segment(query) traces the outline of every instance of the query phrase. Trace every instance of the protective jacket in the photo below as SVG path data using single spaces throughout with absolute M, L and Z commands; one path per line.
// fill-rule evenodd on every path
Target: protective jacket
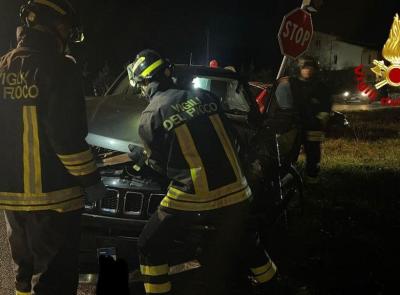
M 325 120 L 319 116 L 322 116 L 328 117 L 332 106 L 329 89 L 322 82 L 317 79 L 312 79 L 308 81 L 304 81 L 297 78 L 293 78 L 288 79 L 293 97 L 294 109 L 297 111 L 300 118 L 300 123 L 305 133 L 306 131 L 308 140 L 313 141 L 324 141 Z
M 0 147 L 1 158 L 0 173 L 0 209 L 28 211 L 43 210 L 69 211 L 83 207 L 83 191 L 82 187 L 92 185 L 100 180 L 93 156 L 85 140 L 87 133 L 86 113 L 84 97 L 79 73 L 75 64 L 57 51 L 56 40 L 50 34 L 32 29 L 24 28 L 19 30 L 18 46 L 0 59 L 0 131 L 2 143 Z
M 172 83 L 167 87 L 161 87 L 157 82 L 151 82 L 151 102 L 142 114 L 139 129 L 139 133 L 147 151 L 149 165 L 172 180 L 167 193 L 160 206 L 186 211 L 199 211 L 216 209 L 241 202 L 251 197 L 251 191 L 239 165 L 237 155 L 227 121 L 217 100 L 211 93 L 200 89 L 194 90 L 183 90 L 171 88 Z
M 295 109 L 299 112 L 300 118 L 303 125 L 306 130 L 314 130 L 316 127 L 319 131 L 321 128 L 320 120 L 317 117 L 318 113 L 324 112 L 329 113 L 331 110 L 332 103 L 331 102 L 329 89 L 320 81 L 316 79 L 313 79 L 309 81 L 304 81 L 297 78 L 290 78 L 289 81 L 292 93 L 294 97 L 293 101 Z

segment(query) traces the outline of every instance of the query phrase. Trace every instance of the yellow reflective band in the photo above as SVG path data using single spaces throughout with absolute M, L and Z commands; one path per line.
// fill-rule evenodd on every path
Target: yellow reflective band
M 64 165 L 77 165 L 86 163 L 92 160 L 93 160 L 93 155 L 91 151 L 89 150 L 87 150 L 79 153 L 66 155 L 57 154 L 57 155 L 60 159 Z
M 23 106 L 23 155 L 24 187 L 24 192 L 29 193 L 31 192 L 30 173 L 30 161 L 29 154 L 30 156 L 29 136 L 30 130 L 29 125 L 28 114 L 28 110 L 27 106 Z
M 231 143 L 229 138 L 226 132 L 222 122 L 218 114 L 215 114 L 209 117 L 217 133 L 223 147 L 228 158 L 235 173 L 236 177 L 237 180 L 242 178 L 241 170 L 238 161 Z
M 321 131 L 307 131 L 306 136 L 307 134 L 307 140 L 315 142 L 324 141 L 325 137 L 325 132 Z
M 18 295 L 31 295 L 31 292 L 25 292 L 17 291 L 16 289 L 15 294 Z
M 39 141 L 38 128 L 37 111 L 36 106 L 30 108 L 31 113 L 31 117 L 33 130 L 33 145 L 32 143 L 33 151 L 34 170 L 35 172 L 34 174 L 35 178 L 34 185 L 35 187 L 33 192 L 38 193 L 42 192 L 42 182 L 41 167 L 40 146 Z
M 66 166 L 67 170 L 68 168 L 69 173 L 75 176 L 81 176 L 90 174 L 97 170 L 97 167 L 94 161 L 92 161 L 88 163 L 83 165 L 73 166 Z
M 78 197 L 83 195 L 83 189 L 80 187 L 73 187 L 71 188 L 55 191 L 44 193 L 20 193 L 4 192 L 0 192 L 0 208 L 1 204 L 12 205 L 43 205 L 51 203 L 56 203 L 61 202 Z
M 140 270 L 143 275 L 154 276 L 167 275 L 169 271 L 169 267 L 168 264 L 162 264 L 164 265 L 152 266 L 144 265 L 140 265 Z
M 277 269 L 276 265 L 272 262 L 272 265 L 270 269 L 266 272 L 265 273 L 254 277 L 257 282 L 260 283 L 264 283 L 270 281 L 275 275 L 277 271 Z
M 262 266 L 255 268 L 250 268 L 250 269 L 254 275 L 258 275 L 262 274 L 266 272 L 271 268 L 272 264 L 272 263 L 270 260 L 268 263 Z
M 196 194 L 203 194 L 209 191 L 208 187 L 208 183 L 207 179 L 206 172 L 201 159 L 196 147 L 194 141 L 186 124 L 183 124 L 175 129 L 175 131 L 179 144 L 184 157 L 190 168 L 191 176 L 194 185 L 194 189 Z
M 171 291 L 171 283 L 169 282 L 161 284 L 145 283 L 144 284 L 144 285 L 146 293 L 155 294 L 159 294 L 166 293 L 170 291 Z
M 169 196 L 164 197 L 160 204 L 161 206 L 179 210 L 190 211 L 201 211 L 217 209 L 239 203 L 251 197 L 251 190 L 248 186 L 247 188 L 243 190 L 236 193 L 231 194 L 217 200 L 206 202 L 201 203 L 193 202 L 184 202 L 170 198 Z
M 75 210 L 82 209 L 84 206 L 84 200 L 82 195 L 81 197 L 70 200 L 68 200 L 58 203 L 54 204 L 40 205 L 32 206 L 34 205 L 2 205 L 0 202 L 0 209 L 16 211 L 32 211 L 51 210 L 59 212 L 67 212 Z
M 139 58 L 133 66 L 132 69 L 132 73 L 134 73 L 138 67 L 139 67 L 141 63 L 145 61 L 145 56 L 144 58 L 143 56 Z
M 34 0 L 34 3 L 36 3 L 44 5 L 49 7 L 53 9 L 59 13 L 63 15 L 66 15 L 67 13 L 66 11 L 61 8 L 61 7 L 50 1 L 46 0 Z
M 191 194 L 181 191 L 178 189 L 171 186 L 168 190 L 168 196 L 173 199 L 191 202 L 200 202 L 213 201 L 217 199 L 242 190 L 248 186 L 245 178 L 243 178 L 242 181 L 236 182 L 216 189 L 208 192 L 204 194 Z
M 146 78 L 146 76 L 150 74 L 157 68 L 163 64 L 163 60 L 161 59 L 158 60 L 152 64 L 147 68 L 140 74 L 141 77 Z

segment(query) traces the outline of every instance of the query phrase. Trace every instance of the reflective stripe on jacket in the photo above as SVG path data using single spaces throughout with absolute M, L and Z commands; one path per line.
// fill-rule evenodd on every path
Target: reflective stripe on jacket
M 100 180 L 94 158 L 85 140 L 87 134 L 86 111 L 80 76 L 75 64 L 57 52 L 55 42 L 52 36 L 42 32 L 24 28 L 18 47 L 1 58 L 0 65 L 0 132 L 2 140 L 0 147 L 1 158 L 0 173 L 0 209 L 28 211 L 44 210 L 68 211 L 83 208 L 83 191 L 82 187 L 92 185 Z
M 237 154 L 232 143 L 229 124 L 223 113 L 218 102 L 211 93 L 201 90 L 189 91 L 174 89 L 170 89 L 163 92 L 159 91 L 152 97 L 150 104 L 142 114 L 139 130 L 140 135 L 147 150 L 149 165 L 167 176 L 172 180 L 166 196 L 161 202 L 161 206 L 186 211 L 199 211 L 216 209 L 241 202 L 251 197 L 251 191 L 244 176 L 238 161 Z

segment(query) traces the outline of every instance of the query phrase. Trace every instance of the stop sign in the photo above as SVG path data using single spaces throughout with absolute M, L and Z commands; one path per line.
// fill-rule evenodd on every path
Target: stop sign
M 300 8 L 297 8 L 285 15 L 282 22 L 278 35 L 278 39 L 281 51 L 282 54 L 293 58 L 296 58 L 302 54 L 306 51 L 311 41 L 313 33 L 313 28 L 311 15 L 306 11 Z

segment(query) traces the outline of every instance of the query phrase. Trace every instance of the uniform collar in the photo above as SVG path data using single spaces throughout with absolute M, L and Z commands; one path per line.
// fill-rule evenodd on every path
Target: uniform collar
M 154 96 L 159 92 L 163 92 L 171 88 L 175 88 L 175 85 L 174 85 L 172 80 L 170 79 L 164 79 L 166 80 L 158 81 L 153 81 L 148 85 L 146 94 L 150 101 L 151 101 Z

